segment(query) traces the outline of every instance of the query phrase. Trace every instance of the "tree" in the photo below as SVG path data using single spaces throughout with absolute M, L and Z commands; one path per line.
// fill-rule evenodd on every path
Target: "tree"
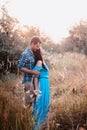
M 7 11 L 3 6 L 2 9 L 2 18 L 0 20 L 0 41 L 3 46 L 2 50 L 5 46 L 11 46 L 13 44 L 14 38 L 14 34 L 13 31 L 14 33 L 14 28 L 17 23 L 18 23 L 17 19 L 13 19 L 13 18 L 9 16 Z
M 70 33 L 69 37 L 65 38 L 62 43 L 61 46 L 61 48 L 65 51 L 75 51 L 81 53 L 83 53 L 87 55 L 87 22 L 86 21 L 82 21 L 77 25 L 73 26 L 69 31 L 69 35 Z

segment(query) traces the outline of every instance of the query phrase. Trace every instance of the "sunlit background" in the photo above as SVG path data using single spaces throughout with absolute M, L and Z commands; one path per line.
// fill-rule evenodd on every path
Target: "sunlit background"
M 82 20 L 87 20 L 87 7 L 86 0 L 0 0 L 0 6 L 4 3 L 7 8 L 9 13 L 12 17 L 16 17 L 20 22 L 22 24 L 26 24 L 30 26 L 32 25 L 37 26 L 48 35 L 56 42 L 60 40 L 68 35 L 68 32 L 71 26 L 78 23 Z
M 41 38 L 42 42 L 42 48 L 44 48 L 46 52 L 45 59 L 46 63 L 49 68 L 50 90 L 50 95 L 51 99 L 50 110 L 48 116 L 48 118 L 45 123 L 43 122 L 44 125 L 47 130 L 59 130 L 57 129 L 64 130 L 72 130 L 80 129 L 82 124 L 83 130 L 87 130 L 87 4 L 86 0 L 0 0 L 0 130 L 31 130 L 32 127 L 35 126 L 34 118 L 32 116 L 33 107 L 30 103 L 25 107 L 24 101 L 25 97 L 25 93 L 23 89 L 23 85 L 21 83 L 21 74 L 18 70 L 18 66 L 19 60 L 21 54 L 29 45 L 32 36 L 37 35 Z M 29 95 L 28 93 L 27 98 L 28 100 Z

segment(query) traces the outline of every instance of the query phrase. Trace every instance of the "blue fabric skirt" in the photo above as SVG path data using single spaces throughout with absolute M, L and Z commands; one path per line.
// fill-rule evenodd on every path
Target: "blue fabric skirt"
M 47 78 L 40 78 L 39 81 L 40 89 L 41 93 L 42 91 L 41 96 L 37 97 L 34 103 L 33 115 L 34 117 L 35 124 L 33 130 L 39 130 L 45 122 L 47 118 L 48 113 L 50 104 L 50 86 L 49 79 Z

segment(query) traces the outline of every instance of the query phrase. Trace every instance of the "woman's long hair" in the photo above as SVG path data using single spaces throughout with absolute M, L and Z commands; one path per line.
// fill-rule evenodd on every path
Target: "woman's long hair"
M 43 62 L 43 59 L 41 55 L 40 49 L 36 50 L 38 51 L 32 52 L 34 53 L 35 61 L 34 67 L 40 59 L 41 62 L 42 60 L 42 67 L 45 69 L 47 69 Z

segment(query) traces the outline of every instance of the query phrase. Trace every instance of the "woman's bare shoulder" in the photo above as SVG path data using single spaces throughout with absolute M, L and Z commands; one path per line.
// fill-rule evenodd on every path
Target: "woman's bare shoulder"
M 42 67 L 42 61 L 40 60 L 38 60 L 36 65 L 40 67 Z

